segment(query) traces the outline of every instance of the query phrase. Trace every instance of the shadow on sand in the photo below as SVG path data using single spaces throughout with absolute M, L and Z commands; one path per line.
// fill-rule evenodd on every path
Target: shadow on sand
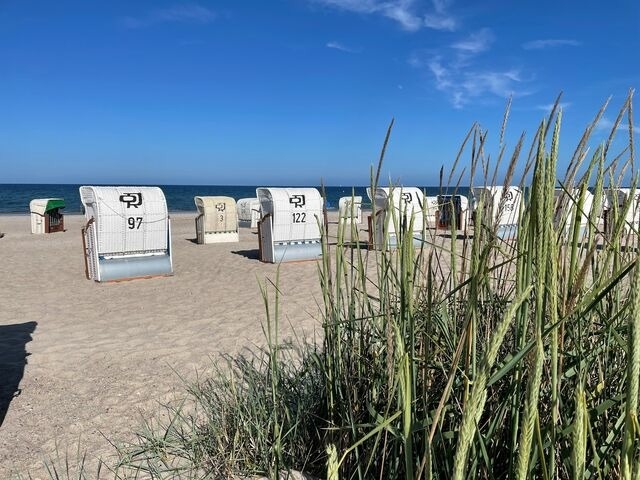
M 259 250 L 257 249 L 253 249 L 249 250 L 245 250 L 233 251 L 231 253 L 242 256 L 248 259 L 255 260 L 259 260 Z
M 20 324 L 6 325 L 0 325 L 0 427 L 3 423 L 12 399 L 19 395 L 21 391 L 19 387 L 27 361 L 28 354 L 26 350 L 26 344 L 32 340 L 31 334 L 35 331 L 37 323 L 32 321 Z
M 473 239 L 473 235 L 471 234 L 466 234 L 468 235 L 462 234 L 456 234 L 455 237 L 456 240 L 469 240 Z M 443 233 L 442 234 L 438 234 L 436 235 L 442 238 L 449 239 L 453 238 L 451 233 Z

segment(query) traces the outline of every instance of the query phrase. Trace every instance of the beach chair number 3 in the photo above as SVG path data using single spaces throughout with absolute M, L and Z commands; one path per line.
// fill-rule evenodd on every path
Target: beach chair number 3
M 139 229 L 141 225 L 142 221 L 142 217 L 128 217 L 127 222 L 129 230 L 130 229 Z
M 305 223 L 306 219 L 306 213 L 304 212 L 299 212 L 301 213 L 294 212 L 293 214 L 292 212 L 293 223 Z

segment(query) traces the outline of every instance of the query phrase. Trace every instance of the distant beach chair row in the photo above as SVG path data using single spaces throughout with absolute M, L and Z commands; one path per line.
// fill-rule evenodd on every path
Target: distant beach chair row
M 82 230 L 87 278 L 101 282 L 173 274 L 173 262 L 171 248 L 171 226 L 164 192 L 159 187 L 118 187 L 82 186 L 79 192 L 85 211 L 86 223 Z M 198 214 L 195 220 L 197 244 L 239 242 L 239 225 L 258 229 L 259 260 L 274 263 L 316 259 L 322 255 L 321 227 L 326 221 L 323 198 L 316 188 L 257 188 L 255 198 L 235 199 L 223 196 L 196 196 L 194 200 Z M 372 206 L 372 213 L 367 220 L 370 247 L 378 249 L 394 248 L 398 245 L 400 232 L 409 232 L 416 247 L 424 243 L 426 229 L 466 231 L 471 223 L 489 228 L 499 237 L 506 240 L 516 237 L 523 196 L 519 187 L 484 187 L 471 189 L 471 201 L 464 195 L 441 195 L 429 197 L 417 187 L 387 187 L 367 190 Z M 639 225 L 640 194 L 631 189 L 608 190 L 602 202 L 603 215 L 592 218 L 593 194 L 586 190 L 568 192 L 557 188 L 555 219 L 556 229 L 564 224 L 568 236 L 572 225 L 579 222 L 579 236 L 583 236 L 590 222 L 604 221 L 604 232 L 612 230 L 611 211 L 626 208 L 624 228 L 636 232 Z M 64 200 L 59 198 L 34 199 L 30 204 L 32 233 L 50 233 L 64 230 Z M 359 225 L 362 221 L 362 196 L 341 197 L 338 207 L 338 221 L 344 225 Z M 576 212 L 577 205 L 581 205 L 581 212 Z

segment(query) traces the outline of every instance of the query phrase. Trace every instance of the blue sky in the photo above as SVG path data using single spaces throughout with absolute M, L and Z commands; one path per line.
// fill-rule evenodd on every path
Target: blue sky
M 64 1 L 0 0 L 0 183 L 317 184 L 321 178 L 329 185 L 368 184 L 370 164 L 376 163 L 389 120 L 396 118 L 383 175 L 408 184 L 437 185 L 440 166 L 450 166 L 469 127 L 476 121 L 489 130 L 489 152 L 495 155 L 497 138 L 507 97 L 514 96 L 506 145 L 512 147 L 523 129 L 530 138 L 558 93 L 563 90 L 564 119 L 561 152 L 565 162 L 600 105 L 611 95 L 611 105 L 593 142 L 603 139 L 630 87 L 640 87 L 640 4 L 634 1 L 528 2 L 498 1 L 399 0 L 145 1 Z

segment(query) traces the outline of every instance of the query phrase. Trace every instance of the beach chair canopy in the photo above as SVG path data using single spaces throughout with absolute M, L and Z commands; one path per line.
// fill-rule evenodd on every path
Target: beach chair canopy
M 253 228 L 257 226 L 257 222 L 260 217 L 260 203 L 258 198 L 245 198 L 237 200 L 238 219 L 243 222 L 251 222 L 251 227 Z
M 467 230 L 469 211 L 469 200 L 466 196 L 457 194 L 453 195 L 449 194 L 444 194 L 437 197 L 438 207 L 438 223 L 437 228 L 446 229 L 450 229 L 455 226 L 456 230 Z
M 374 195 L 372 195 L 371 188 L 367 187 L 367 193 L 375 207 L 376 212 L 380 211 L 385 212 L 389 220 L 388 229 L 389 233 L 395 233 L 395 223 L 406 215 L 407 219 L 413 219 L 413 232 L 422 232 L 424 224 L 423 217 L 426 206 L 426 197 L 421 189 L 414 187 L 378 187 Z
M 43 216 L 48 212 L 58 209 L 65 208 L 65 202 L 63 198 L 45 198 L 43 199 L 35 199 L 31 200 L 30 205 L 30 212 Z
M 361 212 L 362 196 L 348 196 L 346 197 L 341 197 L 338 204 L 339 218 L 344 219 L 349 221 L 353 220 L 357 223 L 361 223 Z
M 415 187 L 402 187 L 379 187 L 373 193 L 371 188 L 367 188 L 367 193 L 372 202 L 373 212 L 376 213 L 369 218 L 369 242 L 372 247 L 379 249 L 396 248 L 398 244 L 400 231 L 400 225 L 405 224 L 408 229 L 411 224 L 411 235 L 414 246 L 418 247 L 423 243 L 423 238 L 426 202 L 426 198 L 422 190 Z
M 435 214 L 439 209 L 439 207 L 438 196 L 427 196 L 425 199 L 425 203 L 426 207 L 425 208 L 428 216 L 434 216 Z
M 161 189 L 157 187 L 113 187 L 81 186 L 80 193 L 82 202 L 85 207 L 85 215 L 88 220 L 93 218 L 96 226 L 97 240 L 97 250 L 100 255 L 121 255 L 129 253 L 140 253 L 165 252 L 168 248 L 169 238 L 167 234 L 169 226 L 169 219 L 167 207 L 164 195 Z
M 622 215 L 622 209 L 628 207 L 625 216 L 625 229 L 638 228 L 640 224 L 640 189 L 624 188 L 619 188 L 615 189 L 608 189 L 604 191 L 607 199 L 607 204 L 606 206 L 609 210 L 609 216 L 613 212 L 614 205 Z
M 259 223 L 259 257 L 261 261 L 274 263 L 316 259 L 321 257 L 322 253 L 320 224 L 323 220 L 323 201 L 317 189 L 311 188 L 257 188 L 257 195 L 260 205 L 262 217 Z
M 517 225 L 519 218 L 520 208 L 522 200 L 522 193 L 520 188 L 512 186 L 507 187 L 501 186 L 489 186 L 487 187 L 477 187 L 472 189 L 474 207 L 475 211 L 482 202 L 484 204 L 484 208 L 487 209 L 491 217 L 491 221 L 496 223 L 498 226 L 507 225 Z
M 459 207 L 461 211 L 465 211 L 469 210 L 469 205 L 470 203 L 468 197 L 461 195 L 442 195 L 437 198 L 439 203 L 438 207 L 442 208 L 444 204 L 448 202 L 452 202 Z
M 164 194 L 160 188 L 128 186 L 124 187 L 82 186 L 80 190 L 81 200 L 85 208 L 86 225 L 84 231 L 87 277 L 99 281 L 105 281 L 173 274 L 170 241 L 170 222 Z
M 318 190 L 314 188 L 258 188 L 256 191 L 260 206 L 263 220 L 267 215 L 271 215 L 272 233 L 272 238 L 274 242 L 314 240 L 320 239 L 320 228 L 319 224 L 323 218 L 323 200 Z
M 193 198 L 199 214 L 203 215 L 203 225 L 205 233 L 230 232 L 235 232 L 238 228 L 238 223 L 235 200 L 231 197 L 223 196 L 197 196 Z
M 580 201 L 581 194 L 580 189 L 573 189 L 572 192 L 566 192 L 564 189 L 558 188 L 554 190 L 554 195 L 556 202 L 554 216 L 554 222 L 557 228 L 563 220 L 565 224 L 568 228 L 574 220 L 575 211 Z M 587 225 L 589 221 L 589 216 L 593 207 L 594 199 L 594 195 L 587 190 L 585 190 L 581 208 L 578 214 L 578 223 L 583 227 Z
M 66 206 L 63 198 L 44 198 L 42 199 L 35 199 L 30 202 L 31 234 L 41 234 L 59 232 L 64 231 L 64 215 L 60 212 Z

